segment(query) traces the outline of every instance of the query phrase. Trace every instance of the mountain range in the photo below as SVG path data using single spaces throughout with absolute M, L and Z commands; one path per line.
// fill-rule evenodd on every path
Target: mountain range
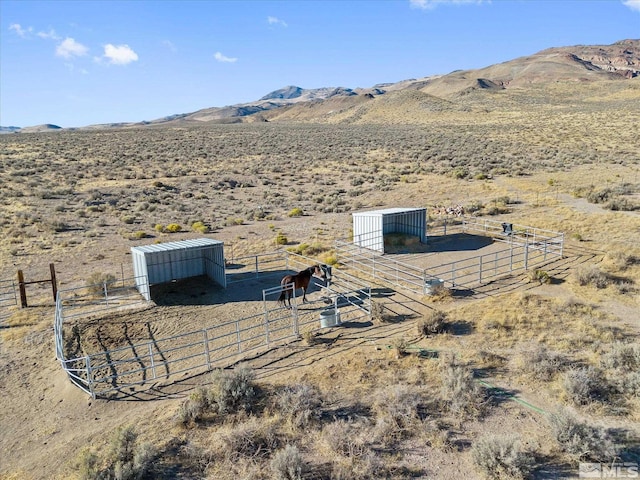
M 419 104 L 421 109 L 436 111 L 469 109 L 468 105 L 459 100 L 464 97 L 479 92 L 491 93 L 564 82 L 586 83 L 604 81 L 626 81 L 640 77 L 640 38 L 620 41 L 610 45 L 584 45 L 550 48 L 537 53 L 479 69 L 454 71 L 446 75 L 439 75 L 405 80 L 394 83 L 381 83 L 368 88 L 358 88 L 330 87 L 307 89 L 296 86 L 288 86 L 272 92 L 253 102 L 220 107 L 205 108 L 191 113 L 176 114 L 146 122 L 90 125 L 82 129 L 115 128 L 151 126 L 183 126 L 210 123 L 228 123 L 278 121 L 332 122 L 353 122 L 360 118 L 366 108 L 383 108 L 392 97 L 397 102 L 409 101 L 411 105 Z M 0 133 L 64 130 L 49 124 L 24 128 L 12 127 L 0 127 Z

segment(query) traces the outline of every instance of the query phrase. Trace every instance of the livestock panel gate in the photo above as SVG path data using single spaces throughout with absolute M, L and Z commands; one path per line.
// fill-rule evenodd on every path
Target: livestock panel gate
M 224 246 L 222 241 L 211 239 L 201 238 L 197 239 L 139 246 L 131 248 L 134 274 L 139 292 L 148 302 L 150 298 L 150 285 L 170 282 L 170 281 L 205 275 L 226 289 Z
M 421 243 L 426 243 L 427 239 L 426 230 L 426 208 L 390 208 L 386 209 L 353 213 L 353 244 L 384 253 L 384 235 L 391 233 L 401 233 L 418 237 Z

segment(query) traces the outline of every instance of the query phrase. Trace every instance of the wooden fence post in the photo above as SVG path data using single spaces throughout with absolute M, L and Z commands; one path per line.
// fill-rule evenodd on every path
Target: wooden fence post
M 51 278 L 52 286 L 53 297 L 54 303 L 57 299 L 57 284 L 55 268 L 53 263 L 50 263 L 49 267 L 50 267 Z
M 21 306 L 22 308 L 26 308 L 28 306 L 27 303 L 26 291 L 23 271 L 22 270 L 18 270 L 18 279 L 19 287 L 21 302 Z

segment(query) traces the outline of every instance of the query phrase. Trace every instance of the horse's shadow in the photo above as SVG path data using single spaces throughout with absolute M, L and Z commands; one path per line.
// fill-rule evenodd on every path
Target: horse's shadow
M 228 303 L 271 301 L 276 302 L 281 292 L 280 282 L 283 277 L 293 272 L 286 270 L 276 270 L 268 272 L 244 274 L 237 280 L 227 278 L 227 287 L 225 288 L 206 276 L 193 277 L 150 286 L 151 299 L 157 306 L 217 305 Z M 322 280 L 314 277 L 307 288 L 307 296 L 317 294 L 326 283 Z M 302 292 L 299 288 L 295 293 L 296 301 L 301 302 Z

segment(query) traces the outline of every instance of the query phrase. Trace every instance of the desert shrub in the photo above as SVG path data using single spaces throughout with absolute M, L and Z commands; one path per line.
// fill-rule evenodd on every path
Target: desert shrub
M 136 231 L 131 234 L 131 239 L 142 239 L 147 238 L 148 235 L 143 231 Z
M 278 392 L 275 399 L 275 406 L 278 412 L 292 424 L 296 428 L 305 427 L 320 417 L 320 409 L 322 402 L 319 391 L 313 386 L 308 384 L 295 384 L 293 385 L 287 385 Z
M 545 382 L 552 380 L 555 375 L 565 369 L 567 365 L 567 361 L 562 355 L 557 352 L 550 351 L 543 345 L 537 344 L 531 348 L 525 350 L 514 359 L 516 369 L 527 375 L 529 375 L 538 381 Z
M 303 211 L 301 208 L 297 207 L 296 207 L 289 211 L 287 215 L 290 217 L 298 217 L 303 215 Z
M 431 310 L 428 314 L 417 320 L 417 326 L 418 334 L 421 335 L 427 336 L 431 334 L 436 334 L 444 332 L 447 327 L 447 313 L 439 310 Z
M 376 416 L 375 439 L 385 445 L 391 444 L 394 441 L 407 435 L 417 423 L 419 419 L 418 412 L 418 407 L 420 403 L 420 394 L 407 385 L 391 385 L 391 386 L 380 388 L 375 392 L 372 404 L 372 410 Z
M 580 368 L 573 368 L 564 373 L 562 383 L 564 392 L 568 400 L 575 405 L 584 405 L 592 402 L 605 396 L 607 391 L 607 384 L 601 371 L 592 367 L 584 367 Z
M 273 456 L 270 463 L 270 469 L 273 475 L 274 480 L 301 480 L 305 468 L 305 464 L 298 448 L 291 445 L 286 445 L 284 448 L 276 451 Z
M 288 239 L 285 234 L 281 233 L 283 232 L 278 232 L 275 240 L 276 245 L 285 245 L 288 243 Z
M 371 300 L 371 316 L 372 320 L 380 322 L 385 322 L 389 319 L 386 313 L 386 307 L 380 302 L 375 301 Z
M 165 231 L 171 233 L 176 233 L 182 231 L 182 229 L 181 225 L 174 223 L 170 223 L 172 224 L 168 224 L 165 228 Z
M 600 360 L 602 367 L 608 370 L 612 370 L 613 369 L 628 372 L 636 371 L 640 370 L 640 345 L 635 343 L 628 343 L 616 342 L 611 345 L 611 350 L 602 355 Z
M 154 226 L 154 230 L 158 233 L 162 233 L 166 230 L 165 229 L 164 225 L 159 224 L 155 224 Z
M 211 374 L 212 381 L 211 394 L 210 399 L 216 411 L 221 414 L 233 413 L 242 410 L 249 410 L 257 396 L 257 392 L 254 383 L 255 374 L 251 369 L 245 366 L 240 366 L 232 371 L 216 370 Z
M 234 460 L 244 457 L 254 458 L 255 457 L 265 457 L 279 447 L 279 441 L 276 424 L 272 421 L 267 420 L 256 417 L 250 417 L 247 421 L 233 425 L 228 425 L 226 429 L 217 431 L 216 439 L 219 442 L 217 446 L 221 454 L 226 458 Z
M 546 271 L 539 269 L 531 270 L 528 273 L 529 280 L 533 282 L 538 282 L 541 284 L 548 284 L 552 282 L 552 278 Z
M 613 190 L 609 188 L 607 188 L 597 191 L 592 190 L 592 191 L 588 193 L 586 197 L 588 202 L 597 204 L 601 204 L 605 203 L 612 198 L 614 194 Z
M 573 461 L 601 461 L 608 458 L 614 458 L 615 454 L 615 450 L 613 442 L 607 433 L 603 428 L 590 425 L 581 421 L 570 410 L 562 409 L 550 414 L 548 418 L 550 425 L 553 437 L 562 451 L 568 455 Z
M 574 277 L 580 286 L 594 285 L 596 287 L 600 289 L 605 288 L 609 283 L 609 277 L 597 267 L 592 265 L 586 265 L 578 268 L 574 271 Z
M 640 258 L 634 255 L 621 251 L 611 251 L 606 254 L 605 259 L 609 264 L 613 265 L 616 269 L 621 270 L 625 270 L 629 267 L 636 264 L 640 263 Z
M 337 420 L 323 426 L 319 438 L 321 445 L 333 456 L 337 455 L 347 457 L 358 457 L 363 455 L 367 450 L 367 443 L 368 433 L 363 422 L 359 422 L 342 420 Z
M 451 413 L 457 415 L 474 417 L 478 417 L 482 415 L 486 403 L 484 389 L 474 380 L 472 371 L 466 367 L 455 362 L 455 359 L 444 359 L 441 364 L 441 394 L 446 406 Z
M 488 478 L 493 479 L 502 478 L 521 479 L 526 478 L 533 465 L 533 457 L 522 449 L 520 441 L 515 436 L 496 436 L 492 435 L 480 439 L 474 443 L 471 452 L 473 460 L 476 466 L 481 473 Z
M 91 294 L 97 294 L 104 293 L 105 284 L 108 290 L 116 281 L 116 277 L 112 274 L 107 273 L 95 272 L 87 278 L 86 283 L 87 288 Z
M 124 216 L 120 219 L 126 224 L 134 224 L 136 219 L 135 216 Z
M 125 480 L 141 479 L 150 469 L 151 463 L 156 453 L 154 448 L 147 443 L 141 444 L 137 442 L 137 434 L 132 426 L 119 428 L 113 435 L 107 448 L 103 455 L 88 449 L 83 451 L 80 455 L 78 466 L 80 477 L 84 480 L 106 480 L 110 479 Z
M 334 480 L 365 480 L 385 478 L 391 478 L 388 470 L 383 458 L 378 454 L 372 451 L 368 450 L 361 455 L 344 458 L 340 458 L 334 459 L 331 472 L 330 478 Z
M 185 426 L 201 421 L 210 410 L 213 405 L 213 401 L 211 391 L 203 387 L 198 387 L 180 406 L 176 415 L 176 418 L 179 423 Z
M 614 211 L 634 211 L 640 209 L 640 205 L 627 198 L 621 197 L 618 196 L 610 199 L 605 205 L 605 208 Z
M 192 224 L 192 229 L 196 232 L 203 234 L 208 233 L 210 229 L 209 228 L 208 226 L 201 221 L 197 221 Z

